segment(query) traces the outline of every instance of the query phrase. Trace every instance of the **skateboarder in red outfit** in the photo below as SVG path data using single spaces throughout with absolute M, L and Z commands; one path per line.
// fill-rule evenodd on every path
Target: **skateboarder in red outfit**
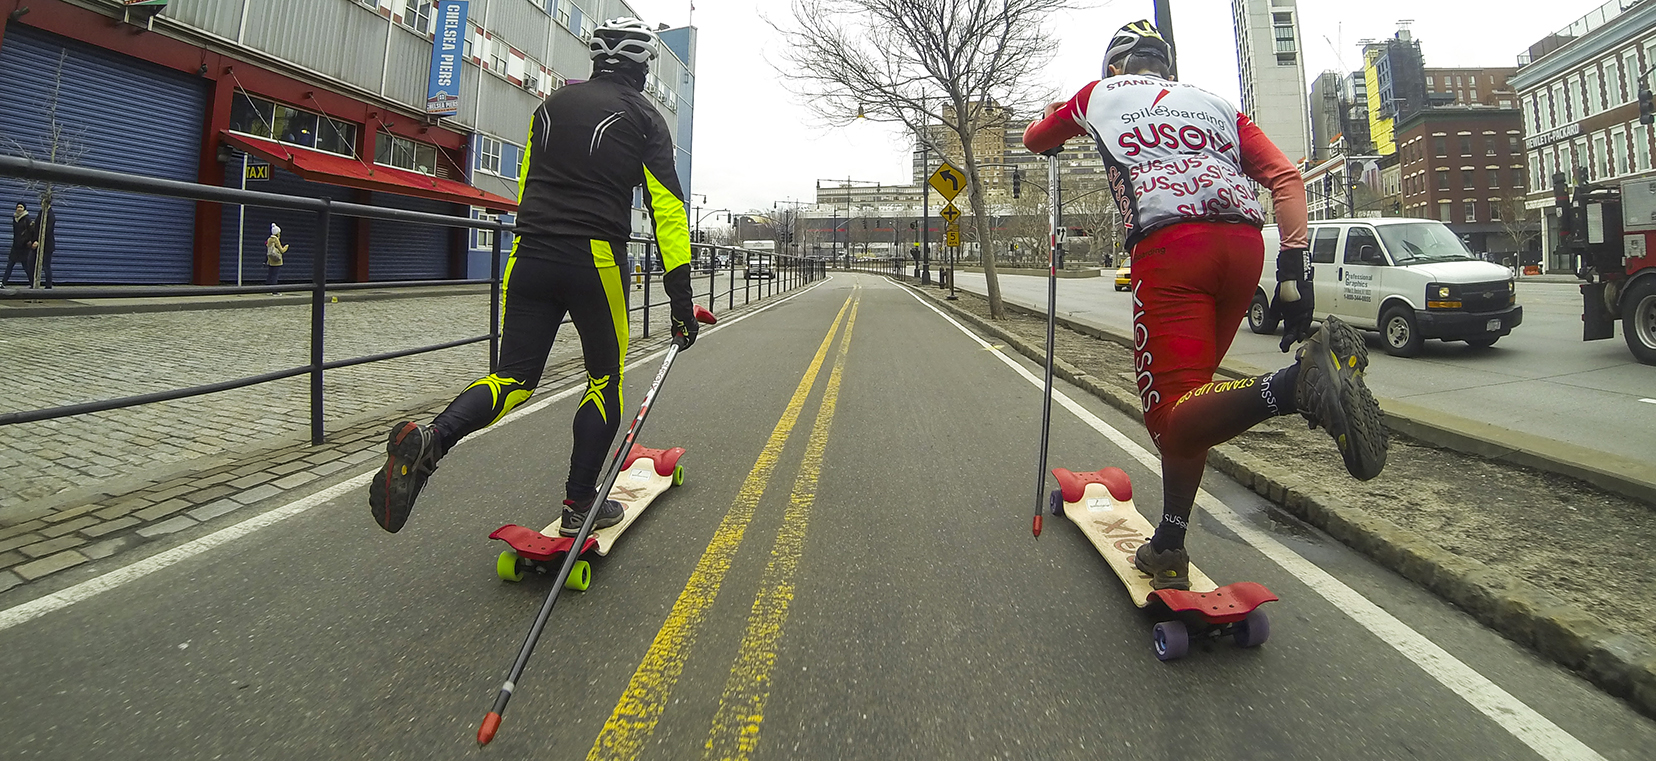
M 1387 444 L 1378 406 L 1362 379 L 1368 356 L 1360 333 L 1330 315 L 1313 331 L 1312 271 L 1307 254 L 1307 206 L 1300 172 L 1250 119 L 1217 95 L 1171 79 L 1173 50 L 1151 23 L 1140 20 L 1117 31 L 1106 52 L 1104 79 L 1088 84 L 1067 102 L 1048 105 L 1045 117 L 1025 130 L 1024 145 L 1041 154 L 1085 133 L 1093 138 L 1106 165 L 1106 178 L 1122 217 L 1130 252 L 1135 370 L 1146 425 L 1162 455 L 1163 514 L 1151 540 L 1139 548 L 1135 562 L 1159 590 L 1190 588 L 1185 536 L 1208 450 L 1271 417 L 1298 413 L 1333 437 L 1352 476 L 1365 481 L 1384 468 Z M 1281 238 L 1272 308 L 1285 326 L 1282 351 L 1303 340 L 1292 365 L 1258 377 L 1215 383 L 1212 379 L 1246 312 L 1263 267 L 1263 210 L 1255 196 L 1253 181 L 1269 187 Z

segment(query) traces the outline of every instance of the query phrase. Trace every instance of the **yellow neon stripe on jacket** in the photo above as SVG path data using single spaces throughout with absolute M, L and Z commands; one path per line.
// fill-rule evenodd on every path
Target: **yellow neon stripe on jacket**
M 662 258 L 664 271 L 671 271 L 681 265 L 688 264 L 690 260 L 690 247 L 687 215 L 682 201 L 660 182 L 646 165 L 644 170 L 653 216 L 655 234 Z

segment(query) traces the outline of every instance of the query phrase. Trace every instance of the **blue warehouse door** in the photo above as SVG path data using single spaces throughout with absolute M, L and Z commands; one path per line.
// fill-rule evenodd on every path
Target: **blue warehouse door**
M 452 228 L 416 223 L 374 219 L 370 227 L 369 279 L 374 281 L 444 279 L 450 277 Z M 467 208 L 446 202 L 375 192 L 370 203 L 376 205 L 451 216 L 461 216 L 456 212 L 468 212 Z
M 0 150 L 16 155 L 20 143 L 27 155 L 44 160 L 52 153 L 49 107 L 57 88 L 57 122 L 62 128 L 57 147 L 79 155 L 77 165 L 184 181 L 196 182 L 208 88 L 205 80 L 13 22 L 8 24 L 0 48 L 0 100 L 13 106 L 0 111 Z M 56 246 L 53 263 L 55 281 L 83 283 L 189 283 L 192 278 L 194 203 L 190 201 L 82 188 L 57 188 Z M 0 197 L 9 211 L 16 199 L 27 199 L 31 214 L 38 214 L 39 189 L 30 190 L 19 180 L 0 178 Z
M 266 241 L 273 223 L 281 229 L 283 243 L 290 247 L 278 276 L 281 282 L 312 282 L 312 264 L 320 243 L 317 213 L 307 211 L 249 206 L 245 208 L 245 224 L 239 215 L 240 205 L 222 205 L 220 269 L 220 281 L 230 284 L 237 282 L 238 228 L 243 227 L 240 252 L 243 284 L 263 283 L 266 275 Z M 278 166 L 271 166 L 268 180 L 247 182 L 248 190 L 314 198 L 326 197 L 339 201 L 354 201 L 355 189 L 308 181 Z M 351 218 L 341 214 L 330 216 L 327 277 L 330 282 L 346 281 L 349 277 L 350 252 L 355 243 Z M 225 187 L 241 187 L 242 156 L 238 151 L 226 168 L 224 183 Z M 249 157 L 253 163 L 266 163 L 256 157 Z

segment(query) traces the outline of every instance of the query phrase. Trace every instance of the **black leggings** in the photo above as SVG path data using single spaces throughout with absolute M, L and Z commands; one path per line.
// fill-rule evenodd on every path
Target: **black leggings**
M 504 312 L 499 362 L 495 372 L 470 384 L 434 421 L 444 451 L 467 435 L 491 425 L 531 396 L 540 381 L 550 349 L 566 313 L 571 318 L 581 338 L 587 383 L 573 420 L 573 444 L 565 496 L 578 502 L 593 498 L 604 459 L 620 425 L 622 412 L 622 380 L 629 333 L 626 286 L 617 267 L 566 264 L 513 255 L 507 264 L 503 286 Z M 596 262 L 611 261 L 604 241 L 590 241 Z

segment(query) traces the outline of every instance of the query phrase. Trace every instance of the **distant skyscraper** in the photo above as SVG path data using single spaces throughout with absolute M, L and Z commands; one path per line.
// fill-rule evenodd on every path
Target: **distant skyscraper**
M 1241 108 L 1264 132 L 1291 161 L 1304 162 L 1313 155 L 1309 136 L 1308 99 L 1298 24 L 1296 0 L 1232 0 L 1242 99 Z

